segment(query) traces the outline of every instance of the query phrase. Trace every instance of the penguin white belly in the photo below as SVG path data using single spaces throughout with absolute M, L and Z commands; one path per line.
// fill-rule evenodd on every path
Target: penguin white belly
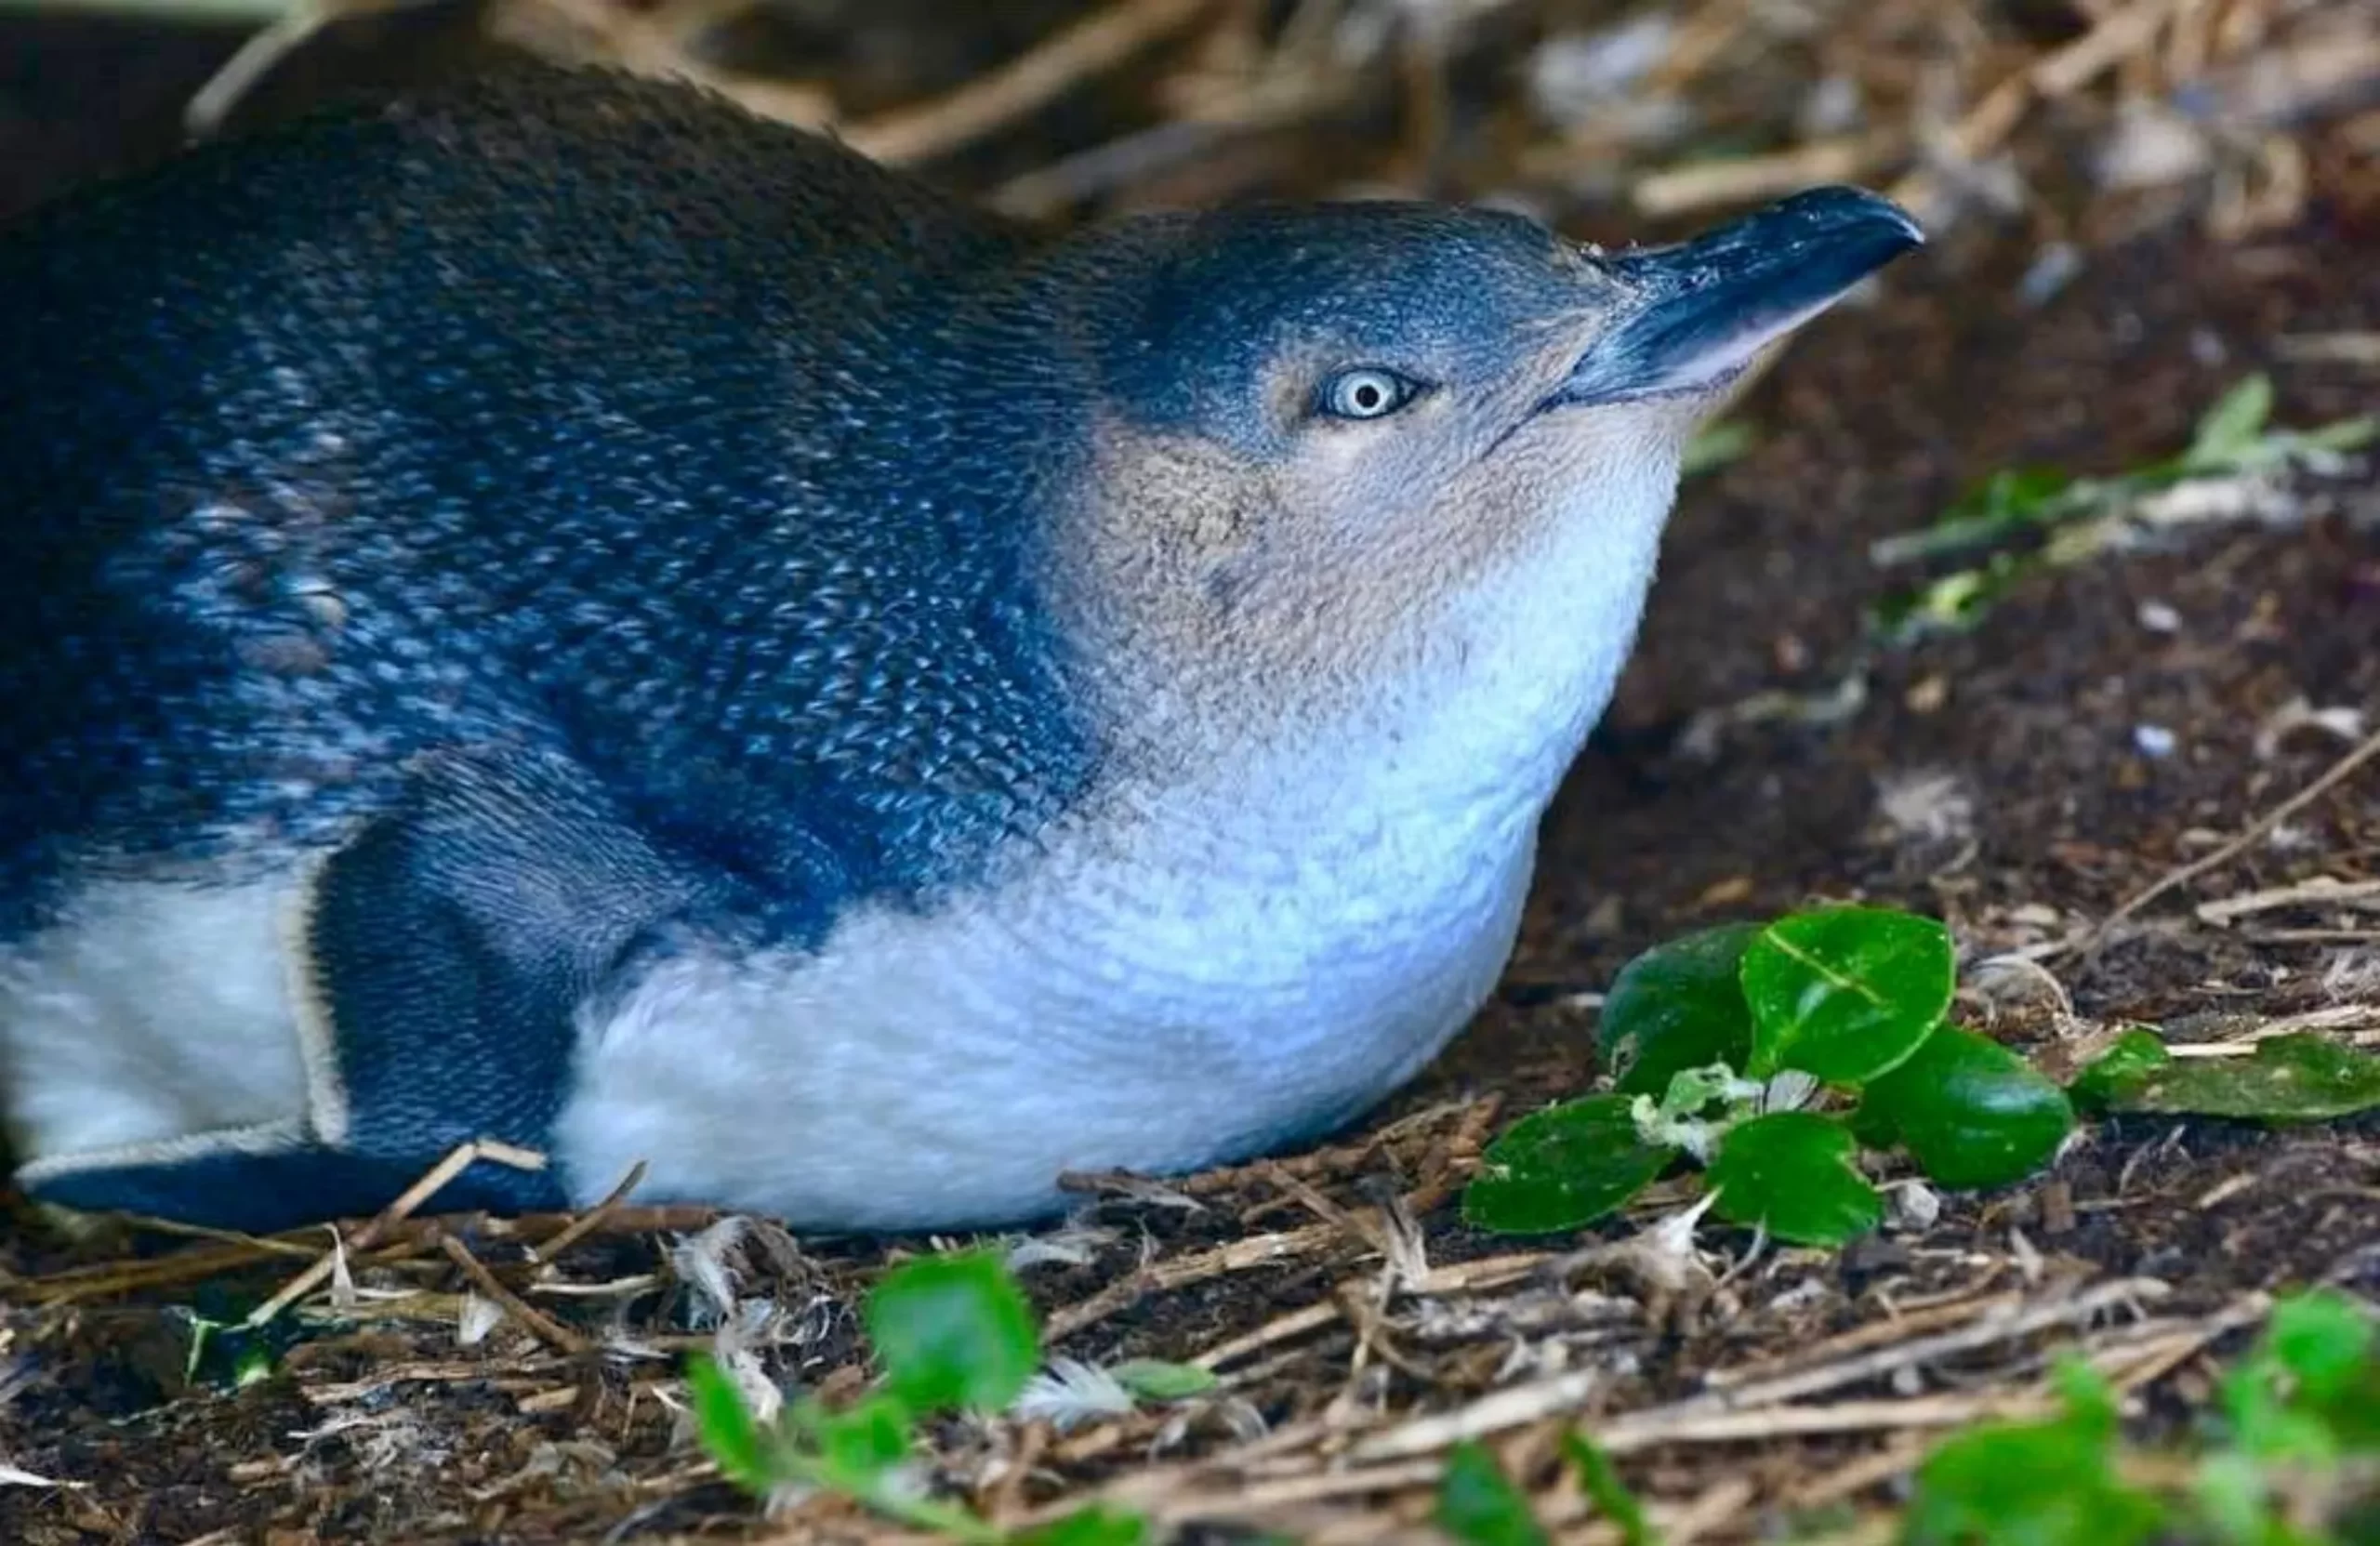
M 1165 1173 L 1251 1156 L 1319 1135 L 1388 1094 L 1441 1050 L 1494 989 L 1519 930 L 1540 813 L 1613 686 L 1654 562 L 1654 528 L 1632 529 L 1625 586 L 1580 584 L 1615 565 L 1611 533 L 1580 521 L 1532 568 L 1533 579 L 1443 617 L 1397 694 L 1358 693 L 1343 721 L 1274 747 L 1222 747 L 1089 811 L 1033 852 L 1016 878 L 923 917 L 867 909 L 842 919 L 816 956 L 672 961 L 578 1030 L 578 1079 L 557 1130 L 557 1158 L 577 1195 L 600 1195 L 641 1157 L 652 1192 L 779 1213 L 813 1227 L 896 1228 L 1005 1222 L 1061 1205 L 1060 1172 L 1117 1168 Z
M 600 1195 L 640 1158 L 649 1163 L 647 1191 L 779 1214 L 807 1227 L 897 1228 L 1006 1222 L 1060 1206 L 1062 1171 L 1120 1168 L 1162 1173 L 1253 1155 L 1352 1118 L 1418 1072 L 1490 994 L 1514 944 L 1531 868 L 1535 811 L 1498 813 L 1488 830 L 1460 821 L 1373 826 L 1329 844 L 1190 846 L 1168 855 L 1061 849 L 1020 881 L 927 917 L 870 910 L 844 920 L 815 957 L 680 959 L 658 968 L 599 1024 L 582 1023 L 580 1078 L 558 1129 L 558 1157 L 575 1194 Z
M 285 928 L 294 894 L 293 879 L 284 877 L 217 885 L 124 880 L 89 881 L 78 889 L 52 925 L 0 950 L 0 1068 L 12 1135 L 28 1155 L 72 1153 L 161 1143 L 204 1131 L 293 1120 L 306 1110 L 306 1077 L 289 984 Z

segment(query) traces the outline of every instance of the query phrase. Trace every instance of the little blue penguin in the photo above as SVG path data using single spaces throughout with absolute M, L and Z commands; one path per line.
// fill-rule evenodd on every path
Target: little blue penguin
M 1857 189 L 1815 189 L 1679 245 L 1603 250 L 1508 211 L 1369 200 L 1143 213 L 1058 233 L 1024 226 L 695 88 L 593 69 L 523 64 L 193 149 L 148 173 L 46 205 L 0 238 L 0 1077 L 20 1185 L 40 1201 L 258 1231 L 378 1210 L 462 1143 L 494 1139 L 547 1156 L 544 1169 L 471 1165 L 430 1206 L 501 1211 L 586 1206 L 642 1163 L 641 1198 L 758 1211 L 826 1233 L 997 1227 L 1061 1210 L 1069 1169 L 1175 1173 L 1274 1152 L 1347 1125 L 1420 1071 L 1489 996 L 1515 940 L 1540 820 L 1631 653 L 1687 440 L 1765 350 L 1923 239 L 1906 213 Z

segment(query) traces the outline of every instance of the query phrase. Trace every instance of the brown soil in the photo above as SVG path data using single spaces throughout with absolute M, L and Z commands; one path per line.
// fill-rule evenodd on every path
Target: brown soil
M 1922 1409 L 1816 1436 L 1753 1425 L 1732 1440 L 1660 1425 L 1662 1407 L 1752 1370 L 1820 1366 L 1860 1346 L 1910 1353 L 1817 1387 L 1793 1411 L 2023 1393 L 2055 1345 L 2084 1345 L 2124 1374 L 2145 1431 L 2172 1427 L 2208 1395 L 2211 1357 L 2237 1347 L 2266 1293 L 2319 1282 L 2380 1293 L 2380 1121 L 2279 1131 L 2207 1121 L 2100 1124 L 2043 1180 L 2003 1193 L 1962 1196 L 1839 1255 L 1778 1250 L 1708 1227 L 1700 1240 L 1727 1276 L 1662 1282 L 1642 1256 L 1557 1253 L 1631 1238 L 1674 1200 L 1575 1241 L 1498 1242 L 1465 1230 L 1449 1200 L 1495 1121 L 1591 1083 L 1593 1013 L 1576 1004 L 1634 950 L 1692 927 L 1823 897 L 1872 899 L 1942 915 L 1974 956 L 2074 936 L 2315 778 L 2348 744 L 2319 727 L 2259 741 L 2291 702 L 2380 710 L 2380 496 L 2369 478 L 2307 488 L 2296 523 L 2217 525 L 2030 579 L 1971 635 L 1869 654 L 1860 617 L 1893 582 L 1866 555 L 1992 469 L 2037 461 L 2110 472 L 2175 450 L 2198 411 L 2251 367 L 2273 372 L 2284 423 L 2315 424 L 2371 408 L 2380 363 L 2304 362 L 2283 339 L 2380 333 L 2373 166 L 2343 153 L 2296 227 L 2227 245 L 2174 220 L 2094 252 L 2081 279 L 2037 310 L 2014 298 L 2023 253 L 1986 233 L 1905 267 L 1876 307 L 1831 317 L 1743 405 L 1759 448 L 1686 492 L 1637 662 L 1546 829 L 1537 905 L 1505 992 L 1441 1066 L 1342 1146 L 1148 1195 L 1091 1196 L 1075 1226 L 1086 1262 L 1024 1273 L 1073 1356 L 1194 1358 L 1273 1328 L 1223 1367 L 1226 1392 L 1164 1434 L 1165 1413 L 1100 1420 L 1064 1435 L 1009 1423 L 938 1434 L 944 1473 L 1012 1518 L 1107 1487 L 1182 1518 L 1242 1519 L 1311 1539 L 1378 1539 L 1423 1516 L 1431 1443 L 1363 1450 L 1408 1419 L 1461 1409 L 1490 1389 L 1591 1371 L 1567 1402 L 1491 1434 L 1559 1518 L 1583 1515 L 1553 1481 L 1551 1436 L 1568 1417 L 1621 1434 L 1628 1479 L 1709 1539 L 1745 1539 L 1800 1508 L 1882 1504 L 1932 1431 Z M 857 1537 L 862 1521 L 815 1500 L 772 1523 L 712 1475 L 668 1406 L 696 1299 L 668 1250 L 704 1221 L 625 1216 L 562 1256 L 554 1277 L 578 1285 L 657 1275 L 608 1296 L 526 1295 L 560 1332 L 507 1322 L 471 1347 L 455 1334 L 461 1268 L 431 1233 L 411 1226 L 355 1281 L 418 1296 L 360 1305 L 310 1329 L 267 1380 L 233 1394 L 183 1384 L 184 1305 L 251 1303 L 306 1266 L 328 1236 L 296 1237 L 278 1253 L 116 1233 L 66 1240 L 19 1209 L 0 1249 L 0 1461 L 68 1486 L 0 1486 L 0 1539 L 28 1542 L 394 1540 L 434 1542 Z M 1973 995 L 1972 1018 L 2057 1062 L 2109 1020 L 2151 1019 L 2180 1037 L 2357 1003 L 2380 1028 L 2380 928 L 2303 907 L 2212 927 L 2192 905 L 2311 877 L 2380 874 L 2380 773 L 2367 770 L 2240 858 L 2143 911 L 2103 945 Z M 774 1301 L 787 1320 L 770 1367 L 840 1391 L 861 1378 L 851 1307 L 890 1246 L 787 1240 L 759 1228 L 723 1254 L 742 1299 Z M 0 117 L 11 203 L 153 144 L 214 46 L 148 39 L 63 50 L 48 59 L 158 59 L 148 97 L 91 95 L 63 139 Z M 1709 718 L 1762 692 L 1824 693 L 1865 665 L 1866 704 L 1839 724 Z M 459 1221 L 451 1236 L 511 1284 L 538 1229 Z M 2044 1309 L 2036 1333 L 1921 1347 L 2003 1303 Z M 154 1288 L 110 1288 L 129 1255 L 166 1263 L 218 1253 Z M 2168 755 L 2142 751 L 2141 726 L 2171 733 Z

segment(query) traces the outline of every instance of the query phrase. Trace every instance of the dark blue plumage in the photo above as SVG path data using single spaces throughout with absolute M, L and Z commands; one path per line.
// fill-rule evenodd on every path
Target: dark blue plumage
M 1021 239 L 822 141 L 774 131 L 708 98 L 604 74 L 524 70 L 467 93 L 194 155 L 149 181 L 62 206 L 0 241 L 0 398 L 10 431 L 0 443 L 0 658 L 8 928 L 22 929 L 62 833 L 137 853 L 195 853 L 260 826 L 298 844 L 396 798 L 407 756 L 446 743 L 563 746 L 610 782 L 642 794 L 665 842 L 747 879 L 775 926 L 814 932 L 846 894 L 923 887 L 1083 775 L 1053 645 L 1037 607 L 1033 507 L 1077 450 L 1063 360 L 1023 350 L 979 376 L 940 339 L 964 326 L 973 284 L 995 290 Z M 467 132 L 481 153 L 445 153 Z
M 1613 288 L 1542 226 L 1514 214 L 1400 203 L 1365 202 L 1315 206 L 1251 206 L 1228 213 L 1164 217 L 1133 232 L 1134 282 L 1114 288 L 1099 357 L 1102 385 L 1145 428 L 1213 436 L 1257 455 L 1278 452 L 1283 431 L 1252 388 L 1285 350 L 1361 359 L 1449 390 L 1478 388 L 1509 369 L 1514 340 L 1616 297 Z
M 946 347 L 977 305 L 1008 307 L 994 326 L 1030 332 L 1041 319 L 999 292 L 1023 238 L 821 140 L 777 132 L 715 99 L 608 74 L 523 68 L 446 96 L 199 152 L 146 179 L 65 203 L 0 237 L 0 945 L 47 919 L 60 883 L 104 857 L 136 874 L 200 871 L 218 882 L 345 840 L 311 910 L 318 987 L 339 1006 L 336 1077 L 357 1121 L 339 1144 L 57 1178 L 54 1200 L 207 1215 L 255 1226 L 374 1207 L 445 1145 L 485 1135 L 540 1144 L 568 1081 L 572 1007 L 694 910 L 729 938 L 813 944 L 852 898 L 911 902 L 1068 798 L 1091 755 L 1061 683 L 1065 664 L 1040 606 L 1035 507 L 1080 451 L 1079 391 L 1055 350 L 1025 349 L 993 361 Z M 569 770 L 578 801 L 534 812 L 546 832 L 442 817 L 458 801 L 443 761 L 458 747 L 480 760 Z M 555 1181 L 483 1166 L 444 1198 L 451 1206 L 556 1204 Z M 635 857 L 577 869 L 568 904 L 521 916 L 519 890 L 590 852 Z M 443 917 L 439 895 L 483 898 L 473 917 Z

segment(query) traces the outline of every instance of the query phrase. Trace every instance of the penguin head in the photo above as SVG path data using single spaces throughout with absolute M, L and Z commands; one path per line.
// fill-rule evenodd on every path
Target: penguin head
M 1150 217 L 1089 232 L 1051 258 L 1077 273 L 1064 329 L 1090 378 L 1091 470 L 1069 519 L 1077 596 L 1109 657 L 1140 660 L 1173 696 L 1209 681 L 1237 713 L 1395 697 L 1400 683 L 1470 665 L 1526 696 L 1599 696 L 1590 677 L 1629 646 L 1686 443 L 1760 353 L 1923 237 L 1912 220 L 1886 201 L 1846 188 L 1807 192 L 1678 246 L 1611 252 L 1578 244 L 1513 213 L 1396 203 L 1349 203 Z

